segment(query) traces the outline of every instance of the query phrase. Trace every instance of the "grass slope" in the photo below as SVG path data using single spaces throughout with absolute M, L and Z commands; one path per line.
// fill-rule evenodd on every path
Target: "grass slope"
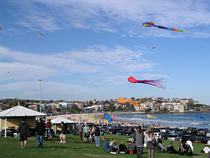
M 43 149 L 37 148 L 35 140 L 35 138 L 30 138 L 28 142 L 27 149 L 21 149 L 19 140 L 14 138 L 0 138 L 0 150 L 1 158 L 60 158 L 58 157 L 65 158 L 134 158 L 137 156 L 135 155 L 121 155 L 123 154 L 117 155 L 113 155 L 108 153 L 104 153 L 102 149 L 102 147 L 98 148 L 93 144 L 89 144 L 81 142 L 79 138 L 79 136 L 70 135 L 68 138 L 69 143 L 65 144 L 59 144 L 58 142 L 58 138 L 54 138 L 53 140 L 49 141 L 45 141 Z M 155 152 L 154 156 L 157 158 L 189 158 L 189 156 L 184 156 L 176 154 L 172 154 Z M 200 152 L 204 146 L 205 145 L 199 144 L 194 144 L 195 151 L 194 152 L 193 158 L 203 158 L 208 157 L 207 155 Z M 118 143 L 122 140 L 127 143 L 128 137 L 124 136 L 108 135 L 107 137 L 111 138 L 114 137 L 117 139 Z M 144 150 L 144 152 L 143 157 L 146 158 L 147 156 L 146 150 Z M 178 148 L 178 143 L 174 141 L 174 146 Z M 167 141 L 164 141 L 165 146 L 166 145 L 170 143 Z

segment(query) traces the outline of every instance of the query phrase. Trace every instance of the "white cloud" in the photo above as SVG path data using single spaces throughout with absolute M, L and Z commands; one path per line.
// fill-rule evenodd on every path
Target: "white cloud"
M 140 50 L 130 49 L 120 45 L 112 48 L 110 48 L 103 46 L 97 46 L 86 48 L 88 49 L 70 51 L 45 54 L 24 52 L 15 51 L 4 47 L 0 47 L 0 74 L 2 77 L 0 79 L 1 92 L 3 97 L 6 93 L 9 96 L 19 96 L 31 98 L 36 98 L 37 92 L 37 79 L 44 79 L 46 88 L 45 89 L 47 98 L 55 97 L 56 95 L 61 98 L 69 96 L 91 96 L 92 92 L 94 86 L 101 86 L 106 85 L 112 87 L 113 83 L 122 84 L 127 83 L 127 76 L 131 74 L 135 74 L 139 72 L 153 69 L 154 65 L 152 62 L 148 61 L 144 58 L 144 52 Z
M 93 73 L 110 70 L 110 68 L 117 72 L 125 71 L 129 72 L 131 71 L 133 72 L 150 68 L 154 65 L 150 62 L 146 62 L 141 51 L 132 50 L 122 46 L 118 46 L 114 48 L 109 48 L 101 46 L 102 47 L 95 47 L 77 51 L 69 51 L 62 53 L 59 52 L 54 55 L 50 54 L 44 54 L 46 55 L 39 54 L 35 54 L 20 52 L 13 51 L 2 47 L 0 47 L 0 54 L 2 58 L 5 58 L 11 62 L 8 63 L 13 64 L 22 63 L 39 66 L 40 67 L 42 66 L 52 70 L 52 66 L 55 72 L 56 69 L 67 71 L 65 72 L 84 73 Z
M 67 83 L 52 82 L 48 81 L 43 81 L 42 83 L 42 87 L 41 98 L 44 99 L 81 99 L 88 98 L 91 92 L 91 90 L 84 87 L 82 87 L 78 85 L 74 85 Z M 27 81 L 21 82 L 23 81 L 19 81 L 5 84 L 1 84 L 0 94 L 2 93 L 1 97 L 0 98 L 4 98 L 5 94 L 6 94 L 8 98 L 25 98 L 40 99 L 40 95 L 39 82 L 37 81 Z
M 151 73 L 153 72 L 149 72 L 145 73 L 141 73 L 141 77 L 145 78 L 145 79 L 149 78 L 150 79 L 164 79 L 169 78 L 169 76 L 164 74 L 158 73 L 153 73 L 155 72 Z
M 44 66 L 40 65 L 33 65 L 25 63 L 20 63 L 14 62 L 10 63 L 0 62 L 0 76 L 5 76 L 0 80 L 27 80 L 36 79 L 48 77 L 48 76 L 53 74 L 54 72 L 53 70 Z
M 165 25 L 169 27 L 178 27 L 187 30 L 185 33 L 175 33 L 178 37 L 187 35 L 196 37 L 199 35 L 203 37 L 201 33 L 197 33 L 200 28 L 205 27 L 204 32 L 208 32 L 210 24 L 210 15 L 209 2 L 206 0 L 188 0 L 184 1 L 180 0 L 176 1 L 170 0 L 133 0 L 129 1 L 125 0 L 109 0 L 105 1 L 97 0 L 93 0 L 89 1 L 85 0 L 64 0 L 60 1 L 56 0 L 34 0 L 30 1 L 22 0 L 22 3 L 16 4 L 19 8 L 19 13 L 22 13 L 19 20 L 20 24 L 26 27 L 39 28 L 51 31 L 62 28 L 77 27 L 75 28 L 98 30 L 109 32 L 120 32 L 123 34 L 135 35 L 139 36 L 146 35 L 173 37 L 174 33 L 169 31 L 152 28 L 146 28 L 142 27 L 142 23 L 146 21 L 153 21 L 161 25 Z

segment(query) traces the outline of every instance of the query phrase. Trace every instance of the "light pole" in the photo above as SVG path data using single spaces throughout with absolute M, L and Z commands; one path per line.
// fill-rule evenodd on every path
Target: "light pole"
M 37 81 L 39 81 L 40 91 L 40 106 L 39 109 L 41 113 L 41 107 L 42 95 L 42 81 L 44 80 L 40 79 Z

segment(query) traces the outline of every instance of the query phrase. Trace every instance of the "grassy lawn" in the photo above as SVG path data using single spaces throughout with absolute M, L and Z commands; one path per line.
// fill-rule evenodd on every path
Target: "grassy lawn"
M 37 148 L 35 140 L 33 137 L 29 139 L 27 149 L 21 149 L 19 140 L 14 138 L 0 138 L 0 148 L 1 158 L 60 158 L 114 158 L 136 158 L 136 155 L 123 155 L 121 154 L 115 155 L 103 152 L 102 147 L 99 148 L 95 147 L 95 144 L 90 144 L 84 143 L 80 141 L 79 136 L 70 135 L 68 138 L 69 143 L 65 144 L 59 144 L 58 142 L 58 138 L 54 138 L 53 140 L 49 141 L 45 141 L 44 148 L 41 149 Z M 194 144 L 194 149 L 195 149 L 194 153 L 193 158 L 203 158 L 208 157 L 207 155 L 200 152 L 204 146 L 205 145 L 199 144 Z M 190 156 L 184 156 L 176 154 L 172 154 L 155 152 L 155 158 L 185 158 Z M 122 139 L 125 143 L 126 141 L 127 143 L 128 137 L 124 136 L 108 135 L 109 138 L 115 137 L 119 143 Z M 143 154 L 145 158 L 147 157 L 146 149 Z M 177 147 L 179 143 L 175 142 L 174 141 L 174 146 Z M 164 144 L 166 145 L 170 142 L 164 140 Z

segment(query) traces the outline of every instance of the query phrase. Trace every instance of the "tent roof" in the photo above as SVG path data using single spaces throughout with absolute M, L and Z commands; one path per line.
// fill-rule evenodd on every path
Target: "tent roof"
M 42 113 L 26 108 L 22 106 L 19 105 L 14 107 L 1 112 L 0 113 L 0 118 L 16 117 L 29 117 L 42 116 L 46 116 L 46 114 Z
M 68 124 L 69 122 L 69 124 L 72 123 L 76 123 L 74 121 L 67 119 L 63 117 L 58 117 L 51 120 L 52 125 L 53 124 L 60 124 L 63 120 L 63 122 Z

